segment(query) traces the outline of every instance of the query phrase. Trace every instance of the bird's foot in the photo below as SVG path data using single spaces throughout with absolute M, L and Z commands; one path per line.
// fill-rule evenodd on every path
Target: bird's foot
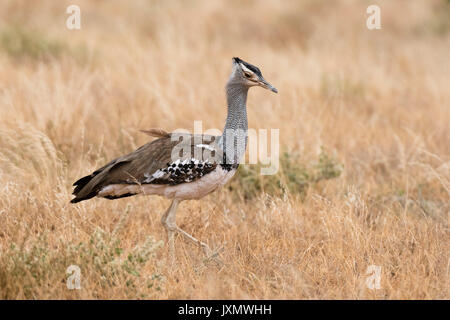
M 177 227 L 177 232 L 182 235 L 188 240 L 202 249 L 206 257 L 204 260 L 205 263 L 212 261 L 216 262 L 219 266 L 225 265 L 224 264 L 220 259 L 218 256 L 219 254 L 219 250 L 212 251 L 207 244 L 197 239 L 183 230 Z
M 206 256 L 203 261 L 206 264 L 210 262 L 214 262 L 220 267 L 224 266 L 224 264 L 222 260 L 221 260 L 219 256 L 219 250 L 220 252 L 221 248 L 219 248 L 213 251 L 206 244 L 202 243 L 202 248 L 205 255 Z

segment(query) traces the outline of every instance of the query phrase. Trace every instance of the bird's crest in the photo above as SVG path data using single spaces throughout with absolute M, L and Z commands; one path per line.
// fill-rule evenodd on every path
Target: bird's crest
M 170 138 L 171 134 L 164 130 L 159 128 L 149 128 L 151 129 L 143 130 L 139 130 L 142 132 L 150 136 L 158 138 Z

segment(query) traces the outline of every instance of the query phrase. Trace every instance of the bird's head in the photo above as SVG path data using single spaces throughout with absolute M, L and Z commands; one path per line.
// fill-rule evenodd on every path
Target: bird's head
M 233 68 L 229 83 L 243 85 L 247 87 L 260 86 L 273 92 L 278 93 L 277 89 L 265 80 L 259 68 L 242 60 L 237 57 L 232 58 L 233 64 Z

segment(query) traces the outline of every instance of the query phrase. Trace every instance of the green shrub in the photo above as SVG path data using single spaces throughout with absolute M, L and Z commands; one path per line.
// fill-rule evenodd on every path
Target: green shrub
M 59 42 L 54 40 L 50 40 L 43 36 L 42 34 L 19 28 L 10 28 L 2 31 L 0 37 L 0 43 L 3 50 L 11 56 L 17 58 L 22 58 L 26 57 L 34 59 L 45 59 L 59 56 L 66 48 L 66 46 Z
M 150 297 L 160 291 L 165 278 L 157 272 L 147 275 L 142 274 L 142 270 L 149 260 L 154 259 L 156 251 L 162 246 L 162 241 L 156 242 L 152 237 L 148 237 L 144 243 L 126 251 L 122 247 L 118 235 L 128 216 L 129 208 L 127 208 L 113 232 L 106 232 L 98 228 L 94 230 L 88 241 L 69 244 L 61 238 L 57 249 L 49 247 L 46 236 L 42 235 L 35 239 L 26 241 L 21 245 L 12 244 L 7 248 L 0 250 L 0 299 L 15 299 L 19 294 L 23 294 L 28 300 L 36 297 L 38 288 L 64 286 L 62 290 L 66 290 L 66 281 L 70 275 L 65 272 L 70 265 L 77 265 L 81 271 L 81 289 L 91 287 L 89 284 L 107 289 L 116 286 L 124 287 L 129 298 L 145 298 Z M 28 241 L 31 245 L 25 245 Z
M 274 196 L 282 196 L 288 193 L 295 194 L 304 195 L 307 188 L 321 181 L 339 177 L 342 171 L 342 166 L 335 157 L 329 155 L 322 149 L 317 160 L 311 163 L 305 163 L 298 154 L 294 154 L 287 152 L 282 153 L 280 157 L 280 166 L 278 172 L 273 175 L 261 175 L 262 164 L 252 165 L 240 165 L 238 173 L 229 186 L 228 189 L 238 196 L 247 200 L 251 200 L 260 194 L 265 193 Z
M 88 53 L 86 47 L 82 45 L 72 47 L 61 41 L 60 40 L 52 39 L 40 32 L 13 26 L 12 28 L 7 28 L 0 31 L 0 49 L 9 55 L 11 58 L 21 60 L 28 59 L 42 61 L 48 61 L 55 58 L 58 58 L 64 55 L 68 55 L 73 58 L 79 63 L 85 63 L 88 59 Z

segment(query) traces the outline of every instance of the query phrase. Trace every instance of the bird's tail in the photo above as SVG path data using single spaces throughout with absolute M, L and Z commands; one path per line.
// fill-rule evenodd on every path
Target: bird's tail
M 76 203 L 81 201 L 90 199 L 96 196 L 97 192 L 90 192 L 87 194 L 80 193 L 84 188 L 95 176 L 96 175 L 93 174 L 83 177 L 75 182 L 73 185 L 75 188 L 72 194 L 76 197 L 69 202 L 74 203 Z

